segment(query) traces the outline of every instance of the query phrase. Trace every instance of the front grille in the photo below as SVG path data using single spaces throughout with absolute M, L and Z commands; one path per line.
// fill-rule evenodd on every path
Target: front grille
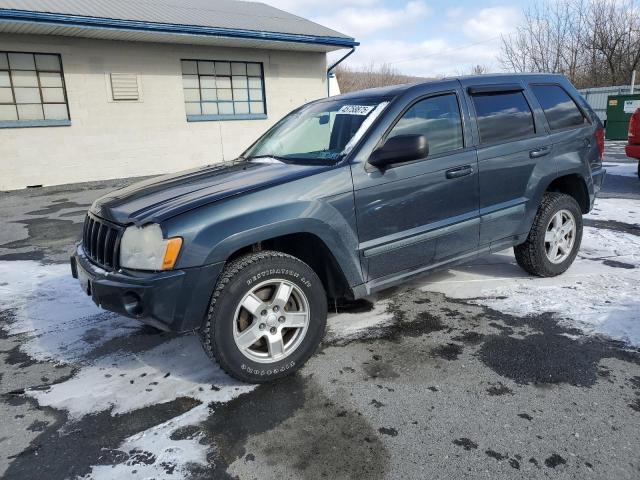
M 119 267 L 119 246 L 123 228 L 115 224 L 108 222 L 89 213 L 85 219 L 83 230 L 83 238 L 82 243 L 85 254 L 101 267 L 114 270 Z

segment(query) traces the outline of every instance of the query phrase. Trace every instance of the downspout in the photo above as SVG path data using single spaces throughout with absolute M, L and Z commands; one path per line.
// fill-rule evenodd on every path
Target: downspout
M 334 69 L 348 57 L 355 52 L 355 46 L 351 47 L 350 51 L 347 53 L 337 61 L 330 66 L 327 70 L 327 95 L 329 98 L 330 94 L 330 75 L 333 69 Z

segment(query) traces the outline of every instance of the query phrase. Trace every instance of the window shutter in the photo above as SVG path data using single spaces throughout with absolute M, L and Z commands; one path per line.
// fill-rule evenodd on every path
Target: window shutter
M 138 79 L 136 74 L 122 73 L 111 73 L 110 75 L 111 79 L 112 97 L 114 101 L 132 101 L 139 100 L 139 96 Z

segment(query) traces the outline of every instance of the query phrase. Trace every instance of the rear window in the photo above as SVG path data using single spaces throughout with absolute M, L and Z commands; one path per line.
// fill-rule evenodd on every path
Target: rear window
M 573 100 L 563 88 L 557 85 L 535 85 L 530 87 L 536 97 L 542 108 L 551 130 L 557 130 L 580 126 L 585 123 L 585 119 L 582 113 Z
M 481 144 L 487 144 L 523 138 L 535 134 L 535 128 L 531 109 L 522 92 L 489 93 L 485 94 L 474 94 L 472 97 L 475 107 Z

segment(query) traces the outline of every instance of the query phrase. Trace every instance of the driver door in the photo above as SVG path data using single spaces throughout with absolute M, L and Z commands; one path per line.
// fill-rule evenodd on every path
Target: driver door
M 428 157 L 409 162 L 390 165 L 383 169 L 377 169 L 368 164 L 353 169 L 355 199 L 361 260 L 367 281 L 378 280 L 380 284 L 413 274 L 429 265 L 447 261 L 476 250 L 479 242 L 479 203 L 477 155 L 469 134 L 465 137 L 463 125 L 468 122 L 468 116 L 461 109 L 461 93 L 458 88 L 449 91 L 431 94 L 418 99 L 407 107 L 381 142 L 396 135 L 423 134 L 429 143 Z

